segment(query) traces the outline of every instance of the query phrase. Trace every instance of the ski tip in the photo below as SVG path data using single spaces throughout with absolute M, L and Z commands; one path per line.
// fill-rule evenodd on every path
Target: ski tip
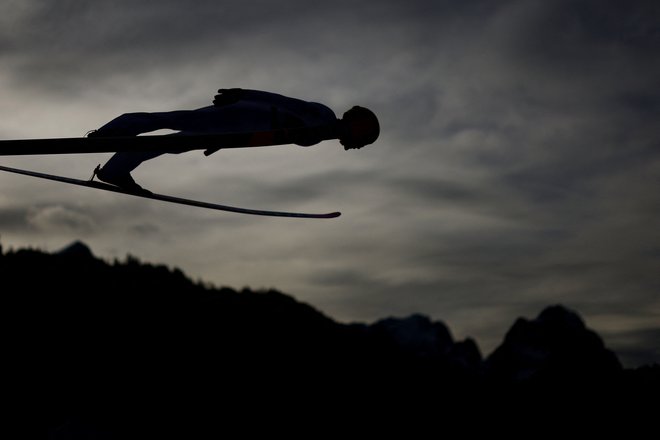
M 341 216 L 341 212 L 333 212 L 326 215 L 327 218 L 336 218 L 340 216 Z

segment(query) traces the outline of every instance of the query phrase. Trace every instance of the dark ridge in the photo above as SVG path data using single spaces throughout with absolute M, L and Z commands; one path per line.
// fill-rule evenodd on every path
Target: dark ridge
M 259 291 L 216 288 L 189 280 L 180 270 L 141 262 L 136 257 L 110 263 L 96 258 L 87 246 L 78 242 L 53 255 L 35 250 L 0 251 L 0 269 L 8 342 L 4 348 L 5 372 L 19 397 L 28 395 L 45 407 L 50 438 L 124 438 L 129 434 L 144 438 L 178 430 L 180 438 L 192 438 L 191 429 L 221 431 L 239 419 L 276 416 L 281 420 L 304 417 L 327 426 L 348 415 L 374 412 L 385 418 L 412 414 L 436 417 L 462 411 L 479 414 L 535 408 L 549 396 L 570 396 L 577 392 L 595 408 L 618 408 L 634 396 L 657 396 L 659 366 L 626 371 L 597 335 L 586 327 L 578 314 L 561 306 L 548 307 L 535 320 L 518 319 L 496 351 L 484 361 L 474 340 L 454 341 L 447 326 L 422 315 L 384 319 L 373 324 L 341 325 L 310 306 L 275 290 Z M 504 405 L 509 398 L 518 403 Z

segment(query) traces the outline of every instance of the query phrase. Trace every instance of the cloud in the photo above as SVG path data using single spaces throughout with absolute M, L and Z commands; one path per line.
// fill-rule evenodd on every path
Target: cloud
M 4 232 L 10 231 L 13 232 L 21 232 L 32 229 L 27 221 L 28 215 L 28 210 L 21 207 L 6 206 L 0 208 L 0 230 Z
M 28 224 L 41 232 L 74 231 L 84 234 L 90 231 L 94 228 L 94 220 L 88 215 L 70 207 L 59 205 L 50 205 L 52 206 L 35 207 L 28 212 L 26 218 Z

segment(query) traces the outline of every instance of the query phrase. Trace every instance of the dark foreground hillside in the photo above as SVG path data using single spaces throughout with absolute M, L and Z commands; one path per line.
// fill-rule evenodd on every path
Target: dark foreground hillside
M 50 438 L 119 438 L 130 432 L 201 428 L 215 430 L 249 414 L 259 421 L 264 415 L 340 422 L 348 415 L 376 411 L 382 416 L 420 411 L 441 419 L 447 407 L 474 413 L 504 410 L 527 411 L 560 397 L 564 408 L 588 406 L 610 411 L 649 395 L 657 399 L 659 367 L 626 370 L 577 314 L 560 306 L 548 307 L 535 320 L 518 319 L 494 354 L 483 360 L 474 340 L 454 341 L 445 325 L 417 314 L 404 319 L 389 318 L 370 325 L 342 325 L 283 293 L 212 288 L 189 280 L 182 272 L 129 259 L 111 264 L 94 257 L 87 247 L 78 243 L 55 255 L 27 249 L 0 254 L 0 272 L 9 340 L 4 359 L 11 359 L 9 376 L 19 395 L 30 395 L 44 407 Z

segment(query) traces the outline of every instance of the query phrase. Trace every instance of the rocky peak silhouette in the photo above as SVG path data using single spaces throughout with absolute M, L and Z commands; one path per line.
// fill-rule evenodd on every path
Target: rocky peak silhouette
M 503 343 L 487 359 L 485 365 L 486 374 L 492 382 L 517 383 L 528 381 L 551 381 L 555 378 L 563 380 L 582 381 L 591 381 L 604 376 L 616 374 L 622 367 L 615 354 L 606 348 L 600 337 L 594 332 L 588 329 L 578 314 L 560 305 L 555 305 L 545 309 L 532 321 L 520 317 L 506 335 Z
M 420 314 L 414 314 L 406 318 L 389 318 L 378 321 L 370 327 L 370 331 L 373 333 L 389 339 L 395 347 L 405 352 L 420 358 L 429 357 L 435 357 L 446 355 L 450 350 L 454 343 L 448 328 L 442 322 L 433 322 L 427 317 Z
M 61 256 L 68 256 L 76 258 L 85 259 L 93 259 L 94 256 L 90 248 L 84 243 L 80 241 L 75 241 L 55 253 Z

